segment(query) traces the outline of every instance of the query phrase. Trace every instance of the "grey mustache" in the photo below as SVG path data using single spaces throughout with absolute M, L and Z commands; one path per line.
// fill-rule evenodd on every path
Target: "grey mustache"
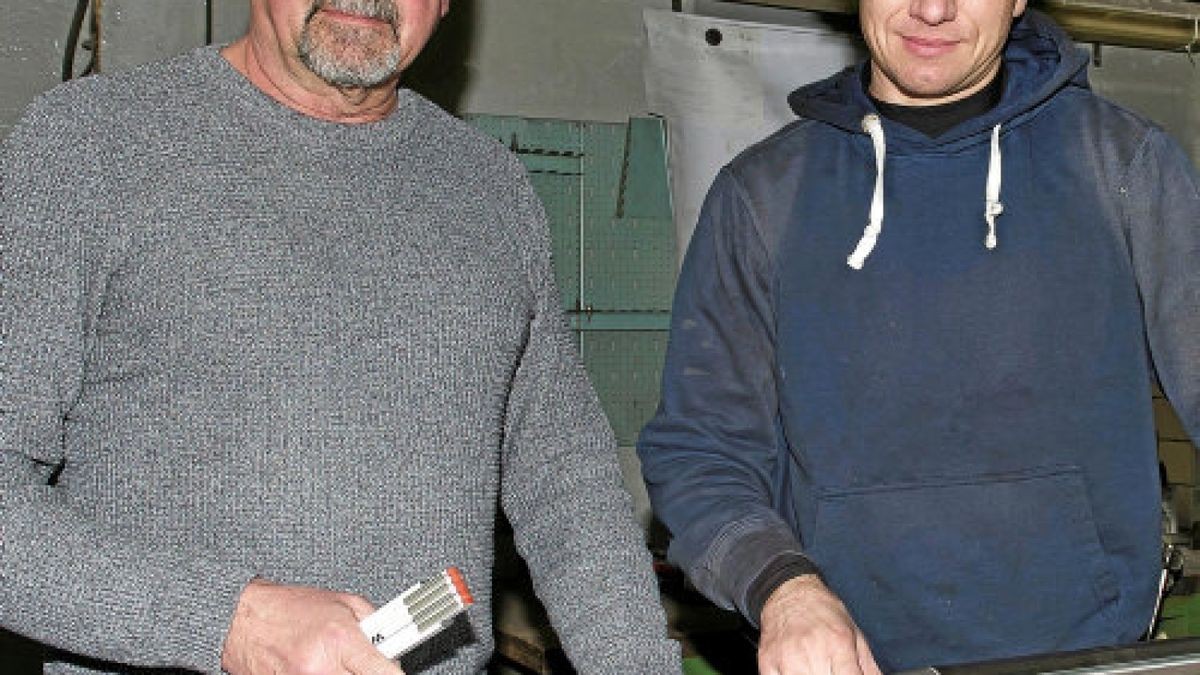
M 315 0 L 305 20 L 310 20 L 320 9 L 327 9 L 363 17 L 381 20 L 394 24 L 396 19 L 396 11 L 394 3 L 390 0 Z

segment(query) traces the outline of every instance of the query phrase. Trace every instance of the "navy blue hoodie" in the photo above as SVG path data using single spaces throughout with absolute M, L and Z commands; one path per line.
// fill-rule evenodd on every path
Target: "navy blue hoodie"
M 884 670 L 1130 642 L 1147 630 L 1155 605 L 1161 561 L 1159 491 L 1150 390 L 1155 373 L 1194 439 L 1200 431 L 1200 199 L 1192 163 L 1158 127 L 1092 94 L 1086 83 L 1086 59 L 1055 24 L 1032 10 L 1015 23 L 1005 53 L 1005 88 L 998 107 L 933 139 L 877 116 L 862 86 L 862 65 L 800 90 L 789 98 L 800 119 L 738 156 L 719 173 L 706 200 L 679 281 L 659 412 L 641 435 L 639 451 L 655 512 L 673 533 L 670 555 L 710 599 L 749 614 L 747 592 L 762 572 L 788 556 L 810 560 L 860 624 Z

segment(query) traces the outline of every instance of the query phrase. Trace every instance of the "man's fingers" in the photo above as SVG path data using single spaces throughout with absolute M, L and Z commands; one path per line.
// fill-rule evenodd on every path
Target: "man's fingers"
M 261 675 L 280 672 L 333 673 L 344 675 L 402 675 L 401 668 L 379 652 L 360 628 L 360 621 L 376 609 L 367 600 L 359 596 L 312 587 L 280 585 L 264 581 L 252 581 L 243 589 L 222 654 L 222 668 L 239 675 Z
M 343 594 L 341 597 L 342 602 L 348 607 L 355 616 L 356 620 L 361 621 L 374 612 L 376 608 L 371 603 L 361 596 L 348 594 Z
M 404 675 L 397 663 L 388 659 L 371 644 L 367 647 L 356 646 L 355 650 L 343 660 L 346 669 L 353 675 Z M 357 595 L 342 595 L 342 602 L 350 609 L 356 620 L 360 622 L 368 616 L 375 612 L 376 607 L 364 598 Z
M 762 675 L 881 675 L 863 634 L 838 598 L 814 575 L 805 575 L 785 582 L 772 592 L 761 612 L 763 628 L 759 646 L 759 666 Z
M 868 670 L 861 657 L 855 638 L 863 645 L 861 634 L 849 635 L 840 635 L 835 632 L 807 642 L 793 637 L 783 642 L 777 642 L 760 651 L 758 661 L 758 675 L 883 675 L 877 670 Z M 873 664 L 868 651 L 869 663 Z
M 863 671 L 860 667 L 860 662 L 857 650 L 851 646 L 848 650 L 843 644 L 840 648 L 835 649 L 831 655 L 831 665 L 830 672 L 834 675 L 864 675 Z
M 404 675 L 398 664 L 388 659 L 372 645 L 366 642 L 366 646 L 359 647 L 357 646 L 343 657 L 342 662 L 343 667 L 352 675 Z
M 782 675 L 780 660 L 777 654 L 769 654 L 760 649 L 757 656 L 758 675 Z

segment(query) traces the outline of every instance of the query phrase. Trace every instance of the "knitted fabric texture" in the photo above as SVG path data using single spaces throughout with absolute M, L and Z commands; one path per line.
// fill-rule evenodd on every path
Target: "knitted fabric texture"
M 130 73 L 79 80 L 40 97 L 5 143 L 0 188 L 0 299 L 0 624 L 54 647 L 47 673 L 130 672 L 133 667 L 219 672 L 221 649 L 240 590 L 253 577 L 361 594 L 377 605 L 451 564 L 461 568 L 478 600 L 468 617 L 403 660 L 408 673 L 479 673 L 490 656 L 493 534 L 495 511 L 502 506 L 567 653 L 582 673 L 679 673 L 678 649 L 668 640 L 649 562 L 618 471 L 613 439 L 561 318 L 543 214 L 518 162 L 503 148 L 404 89 L 396 111 L 381 122 L 345 126 L 305 117 L 268 99 L 208 48 Z

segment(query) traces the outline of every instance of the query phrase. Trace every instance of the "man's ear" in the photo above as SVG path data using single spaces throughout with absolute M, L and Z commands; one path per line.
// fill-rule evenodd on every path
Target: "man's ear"
M 1014 19 L 1018 17 L 1023 14 L 1026 9 L 1027 5 L 1027 0 L 1016 0 L 1013 11 L 1012 15 Z
M 441 16 L 445 17 L 449 10 L 451 0 L 441 0 Z M 1025 0 L 1020 0 L 1023 5 Z

